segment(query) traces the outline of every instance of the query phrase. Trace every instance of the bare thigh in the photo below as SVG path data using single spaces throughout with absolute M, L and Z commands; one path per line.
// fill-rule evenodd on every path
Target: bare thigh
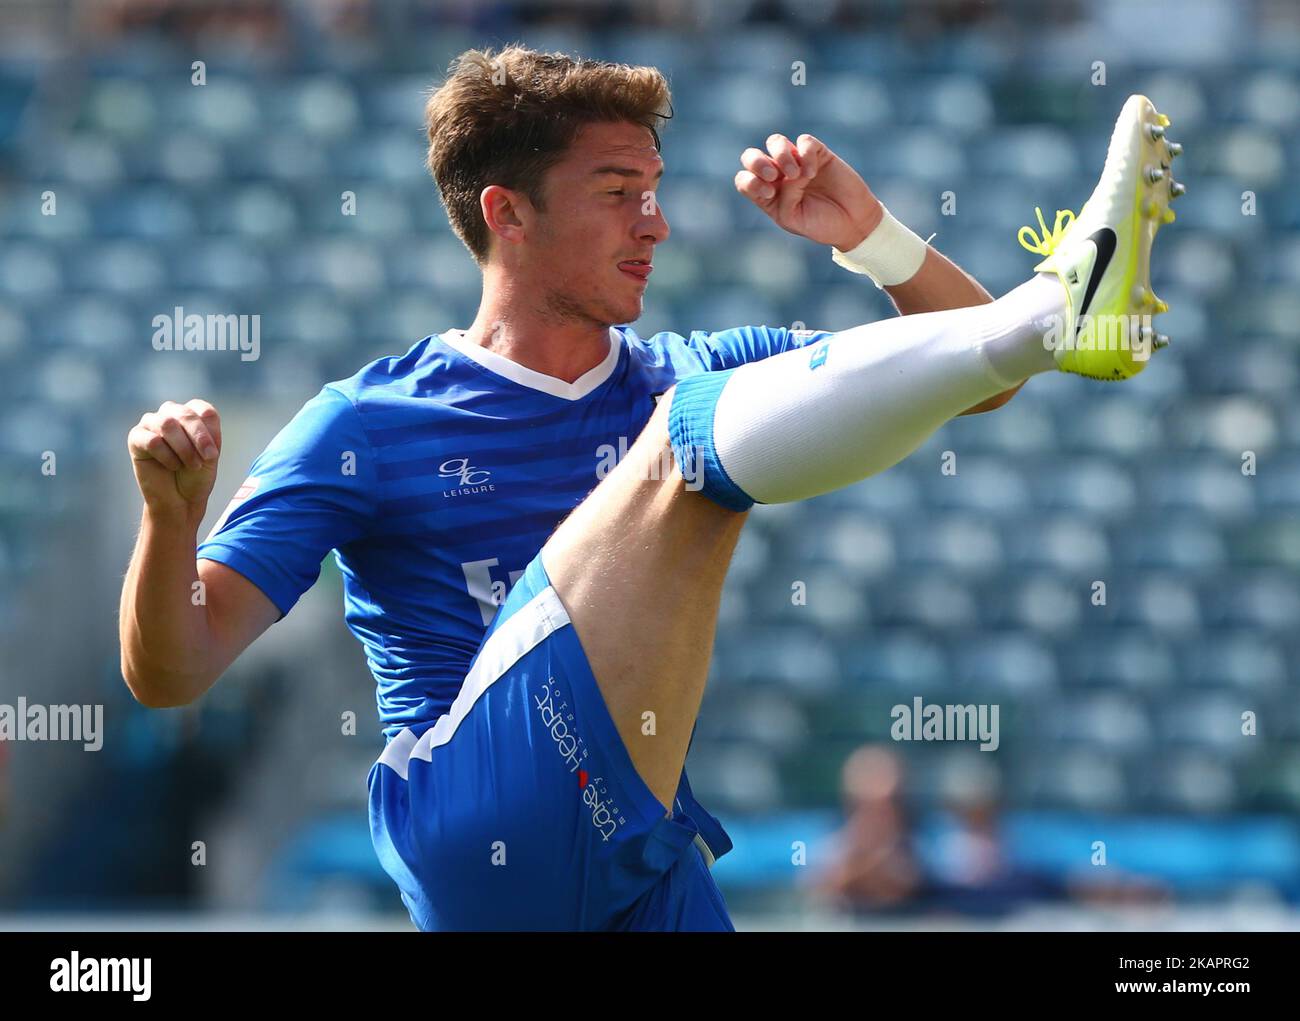
M 666 418 L 673 392 L 669 391 L 625 458 L 560 525 L 541 551 L 543 565 L 581 640 L 601 693 L 640 777 L 670 813 L 706 683 L 723 583 L 747 513 L 727 510 L 688 488 L 671 456 Z

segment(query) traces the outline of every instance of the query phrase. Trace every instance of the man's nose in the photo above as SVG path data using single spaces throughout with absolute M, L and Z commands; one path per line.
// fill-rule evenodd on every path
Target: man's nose
M 657 198 L 653 195 L 649 201 L 653 202 L 652 212 L 642 221 L 640 237 L 644 239 L 649 239 L 658 243 L 667 239 L 671 231 L 665 214 Z

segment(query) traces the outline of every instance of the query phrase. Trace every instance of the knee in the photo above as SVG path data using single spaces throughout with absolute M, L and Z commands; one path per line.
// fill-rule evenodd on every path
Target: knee
M 661 420 L 671 460 L 686 490 L 698 493 L 727 510 L 741 512 L 751 509 L 755 501 L 733 482 L 721 462 L 714 440 L 714 417 L 719 398 L 735 370 L 729 369 L 688 377 L 667 391 L 656 410 L 655 418 Z

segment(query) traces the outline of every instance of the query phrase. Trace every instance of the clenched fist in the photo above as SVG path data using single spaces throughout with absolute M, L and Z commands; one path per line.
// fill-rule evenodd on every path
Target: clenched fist
M 882 221 L 883 207 L 859 174 L 820 140 L 809 134 L 798 135 L 797 145 L 782 134 L 773 134 L 766 140 L 767 152 L 750 147 L 740 155 L 744 169 L 735 174 L 734 186 L 786 231 L 846 251 L 853 249 Z
M 156 511 L 184 513 L 201 517 L 215 481 L 221 444 L 220 416 L 211 403 L 194 398 L 183 405 L 169 401 L 162 404 L 157 412 L 145 414 L 128 435 L 127 441 L 138 485 L 149 508 Z

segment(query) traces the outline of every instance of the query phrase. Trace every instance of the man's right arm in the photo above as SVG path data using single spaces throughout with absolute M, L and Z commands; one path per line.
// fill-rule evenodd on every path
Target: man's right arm
M 128 447 L 144 502 L 141 530 L 122 589 L 119 625 L 122 675 L 136 699 L 148 707 L 184 706 L 201 696 L 248 645 L 280 617 L 280 610 L 257 586 L 229 567 L 210 560 L 196 560 L 197 535 L 216 476 L 221 440 L 219 413 L 209 403 L 197 399 L 181 405 L 166 401 L 156 413 L 146 414 L 128 435 Z

